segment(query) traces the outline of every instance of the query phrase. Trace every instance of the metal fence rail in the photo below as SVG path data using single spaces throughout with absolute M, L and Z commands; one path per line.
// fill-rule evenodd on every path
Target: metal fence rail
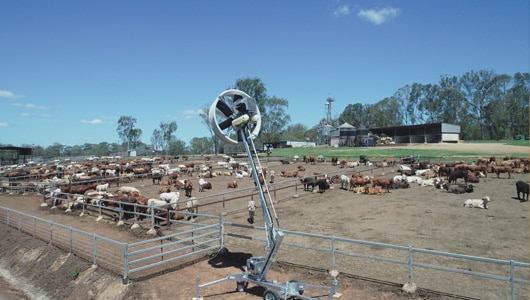
M 285 238 L 282 250 L 282 260 L 293 264 L 306 265 L 324 270 L 338 270 L 343 273 L 390 282 L 399 282 L 440 292 L 439 283 L 447 283 L 442 286 L 455 285 L 455 290 L 441 292 L 484 299 L 528 299 L 528 293 L 530 264 L 528 263 L 458 254 L 418 248 L 308 233 L 284 230 Z M 32 236 L 49 242 L 69 252 L 85 258 L 95 264 L 123 275 L 123 283 L 128 284 L 130 274 L 143 274 L 147 272 L 156 272 L 176 262 L 205 254 L 223 248 L 225 243 L 225 237 L 241 240 L 252 240 L 266 243 L 265 239 L 254 237 L 263 235 L 264 227 L 225 222 L 223 217 L 200 214 L 203 223 L 180 223 L 179 232 L 136 243 L 123 243 L 46 220 L 0 206 L 0 221 Z M 302 259 L 308 255 L 300 255 L 300 248 L 315 257 L 309 262 Z
M 207 253 L 210 253 L 223 247 L 222 217 L 199 215 L 205 219 L 213 219 L 218 221 L 214 224 L 186 223 L 189 229 L 166 236 L 151 239 L 136 243 L 124 243 L 47 220 L 0 206 L 0 222 L 12 227 L 35 238 L 48 242 L 59 248 L 83 258 L 112 272 L 123 275 L 123 283 L 128 285 L 131 274 L 142 271 L 146 274 L 157 272 L 158 267 L 186 259 L 200 257 Z
M 282 261 L 302 265 L 308 265 L 325 270 L 336 270 L 353 275 L 373 278 L 389 282 L 396 282 L 395 272 L 386 277 L 385 268 L 391 265 L 401 273 L 397 278 L 405 278 L 401 282 L 413 286 L 439 291 L 436 284 L 444 281 L 461 280 L 466 283 L 460 286 L 455 283 L 455 291 L 441 291 L 446 293 L 484 299 L 493 297 L 499 299 L 528 299 L 528 293 L 530 264 L 511 260 L 504 260 L 444 252 L 411 247 L 322 235 L 287 230 L 283 230 L 285 234 L 282 251 Z M 233 228 L 227 228 L 225 234 L 229 237 L 240 239 L 254 240 L 266 243 L 265 238 L 254 238 L 264 231 L 263 227 L 224 222 L 224 226 Z M 314 253 L 312 261 L 297 261 L 301 256 L 300 249 Z M 454 274 L 462 275 L 462 279 L 456 279 Z M 445 258 L 454 260 L 446 263 Z M 482 282 L 480 278 L 490 279 Z M 383 253 L 378 256 L 372 253 Z M 401 269 L 395 265 L 403 266 Z M 473 272 L 470 268 L 477 269 Z M 257 234 L 252 233 L 259 230 Z M 479 290 L 470 291 L 475 288 Z

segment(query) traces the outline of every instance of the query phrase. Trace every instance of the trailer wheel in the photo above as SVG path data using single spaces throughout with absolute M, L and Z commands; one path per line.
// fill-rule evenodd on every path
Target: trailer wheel
M 295 284 L 297 287 L 299 295 L 303 295 L 304 291 L 303 287 L 300 287 L 300 281 L 296 279 L 293 279 L 288 282 L 290 283 L 295 283 Z
M 263 297 L 263 299 L 266 300 L 280 300 L 280 296 L 279 293 L 273 290 L 269 289 L 268 289 L 264 292 Z

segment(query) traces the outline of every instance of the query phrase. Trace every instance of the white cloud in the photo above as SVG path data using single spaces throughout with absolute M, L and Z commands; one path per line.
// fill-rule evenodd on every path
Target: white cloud
M 15 103 L 11 103 L 11 106 L 17 107 L 21 107 L 29 109 L 42 110 L 48 109 L 46 107 L 34 104 L 29 104 Z
M 38 105 L 32 104 L 27 104 L 23 106 L 26 108 L 31 109 L 42 110 L 46 109 L 46 107 Z
M 201 110 L 184 110 L 183 112 L 184 114 L 189 116 L 191 115 L 195 115 L 199 114 L 200 111 L 203 111 Z
M 380 25 L 384 23 L 388 20 L 397 16 L 399 12 L 399 9 L 389 7 L 384 9 L 376 10 L 372 9 L 366 10 L 361 10 L 358 14 L 358 16 L 367 20 L 377 25 Z
M 340 6 L 335 10 L 333 14 L 335 17 L 339 17 L 351 14 L 350 9 L 348 5 L 343 5 L 341 6 Z
M 90 124 L 103 124 L 103 121 L 100 119 L 86 120 L 82 119 L 81 122 L 81 123 Z
M 8 125 L 8 123 L 6 123 L 0 122 L 0 127 L 7 127 Z
M 0 97 L 5 98 L 14 99 L 21 98 L 24 96 L 20 95 L 17 95 L 14 93 L 13 92 L 0 90 Z
M 25 117 L 27 117 L 31 115 L 28 113 L 21 113 L 20 116 Z

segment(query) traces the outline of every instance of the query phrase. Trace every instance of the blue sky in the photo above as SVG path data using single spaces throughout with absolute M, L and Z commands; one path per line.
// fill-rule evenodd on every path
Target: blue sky
M 326 116 L 325 103 L 328 97 L 335 98 L 331 112 L 337 116 L 350 103 L 372 104 L 394 94 L 399 88 L 411 83 L 436 84 L 442 75 L 460 76 L 469 71 L 484 69 L 510 75 L 530 70 L 530 5 L 528 0 L 493 1 L 489 0 L 375 1 L 312 1 L 308 0 L 274 1 L 136 1 L 29 1 L 5 0 L 0 3 L 0 144 L 49 146 L 56 142 L 68 146 L 103 142 L 120 143 L 116 130 L 119 116 L 131 116 L 137 119 L 136 128 L 143 129 L 142 142 L 150 144 L 153 130 L 159 128 L 160 122 L 177 122 L 176 138 L 188 143 L 194 137 L 210 136 L 208 130 L 197 113 L 240 78 L 260 78 L 265 84 L 268 95 L 288 99 L 291 124 L 299 123 L 312 127 Z

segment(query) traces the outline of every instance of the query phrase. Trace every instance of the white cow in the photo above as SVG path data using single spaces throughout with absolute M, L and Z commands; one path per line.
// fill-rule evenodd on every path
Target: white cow
M 481 199 L 468 199 L 464 201 L 464 203 L 463 207 L 469 208 L 473 208 L 488 209 L 488 203 L 491 202 L 490 198 L 487 196 L 486 196 Z
M 162 200 L 166 201 L 168 203 L 174 203 L 178 202 L 180 194 L 179 192 L 165 192 L 167 193 L 162 193 L 159 195 L 159 199 Z

